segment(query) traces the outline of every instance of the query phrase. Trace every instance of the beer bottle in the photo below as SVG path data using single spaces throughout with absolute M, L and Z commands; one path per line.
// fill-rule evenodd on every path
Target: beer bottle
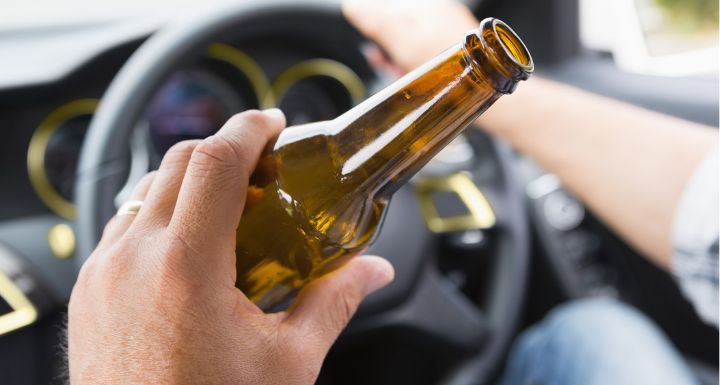
M 524 44 L 509 26 L 497 19 L 489 18 L 482 21 L 478 29 L 470 31 L 462 41 L 334 120 L 286 128 L 275 141 L 272 150 L 262 157 L 252 177 L 245 208 L 237 233 L 237 286 L 261 308 L 267 309 L 284 301 L 340 258 L 353 256 L 370 245 L 391 195 L 436 154 L 502 95 L 513 92 L 518 82 L 527 79 L 533 70 L 533 62 Z

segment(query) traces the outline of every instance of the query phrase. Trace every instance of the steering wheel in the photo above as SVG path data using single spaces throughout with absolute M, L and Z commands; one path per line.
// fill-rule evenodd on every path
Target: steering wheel
M 387 213 L 383 229 L 369 252 L 387 257 L 396 267 L 396 279 L 390 286 L 370 296 L 361 307 L 342 338 L 347 339 L 389 328 L 398 328 L 414 332 L 415 337 L 441 349 L 458 353 L 458 359 L 446 369 L 440 384 L 485 384 L 502 363 L 502 359 L 516 331 L 524 301 L 528 260 L 529 233 L 523 195 L 512 174 L 512 155 L 507 145 L 487 137 L 475 130 L 468 130 L 468 140 L 476 154 L 473 164 L 462 174 L 480 188 L 491 204 L 497 220 L 493 228 L 480 232 L 438 235 L 428 229 L 418 209 L 417 194 L 412 183 L 396 193 Z M 78 255 L 78 269 L 96 246 L 104 225 L 115 212 L 114 198 L 125 182 L 128 171 L 128 151 L 131 136 L 149 101 L 165 80 L 189 58 L 199 56 L 209 43 L 227 36 L 260 36 L 268 31 L 270 19 L 280 20 L 289 28 L 319 28 L 317 23 L 303 24 L 299 14 L 323 20 L 355 37 L 355 42 L 338 42 L 344 44 L 361 42 L 363 38 L 344 21 L 338 3 L 316 0 L 301 3 L 294 1 L 251 1 L 214 7 L 210 12 L 179 20 L 156 33 L 137 50 L 111 83 L 91 124 L 82 149 L 76 186 Z M 480 289 L 461 290 L 443 266 L 447 264 L 443 244 L 460 238 L 460 246 L 465 245 L 465 258 L 472 260 L 483 259 L 484 278 Z M 458 271 L 468 277 L 477 277 L 477 263 L 463 263 L 451 273 L 457 276 Z M 489 237 L 493 245 L 483 253 L 474 252 L 478 238 Z

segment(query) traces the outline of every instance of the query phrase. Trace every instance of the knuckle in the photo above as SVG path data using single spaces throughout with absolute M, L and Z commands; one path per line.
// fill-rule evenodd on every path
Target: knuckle
M 341 309 L 341 314 L 343 317 L 343 322 L 346 323 L 351 319 L 365 295 L 365 291 L 360 283 L 354 280 L 347 280 L 341 291 L 339 308 Z
M 150 187 L 154 179 L 157 174 L 157 171 L 151 171 L 143 176 L 136 184 L 133 191 L 132 197 L 135 199 L 142 198 L 142 195 L 146 194 Z
M 117 216 L 113 216 L 105 225 L 103 228 L 102 235 L 101 239 L 109 237 L 112 232 L 118 221 Z
M 167 164 L 168 163 L 185 162 L 192 154 L 194 150 L 198 145 L 202 141 L 198 140 L 189 140 L 176 143 L 166 152 L 163 158 L 163 163 Z
M 354 315 L 361 299 L 361 295 L 349 285 L 345 285 L 337 290 L 338 294 L 335 299 L 332 307 L 327 313 L 326 320 L 320 327 L 320 334 L 334 338 L 340 333 Z
M 150 183 L 155 177 L 157 173 L 157 171 L 151 171 L 147 173 L 138 181 L 137 185 L 146 185 Z
M 138 246 L 129 244 L 126 240 L 123 240 L 110 247 L 102 254 L 98 256 L 101 260 L 95 273 L 97 277 L 101 278 L 103 283 L 111 288 L 119 285 L 118 283 L 132 275 L 134 264 L 133 258 L 138 254 L 137 250 Z
M 190 159 L 190 163 L 201 170 L 210 171 L 219 167 L 233 167 L 242 162 L 241 153 L 229 139 L 220 135 L 214 135 L 204 140 L 195 147 Z
M 189 156 L 201 140 L 187 140 L 178 142 L 171 146 L 169 150 L 167 151 L 166 156 L 169 155 L 180 157 L 185 157 Z
M 343 328 L 347 324 L 354 314 L 358 305 L 360 300 L 355 292 L 351 290 L 346 290 L 343 295 L 340 296 L 336 309 L 335 320 L 335 326 L 339 329 Z
M 75 283 L 75 290 L 83 290 L 90 287 L 90 279 L 94 274 L 96 269 L 95 264 L 96 259 L 92 256 L 86 260 L 81 267 L 79 272 L 78 277 Z
M 111 299 L 113 298 L 112 294 L 120 287 L 122 282 L 128 277 L 128 273 L 131 269 L 131 262 L 121 259 L 127 256 L 128 252 L 127 248 L 121 241 L 118 244 L 95 251 L 82 266 L 78 275 L 73 292 L 78 295 L 85 296 L 85 294 Z

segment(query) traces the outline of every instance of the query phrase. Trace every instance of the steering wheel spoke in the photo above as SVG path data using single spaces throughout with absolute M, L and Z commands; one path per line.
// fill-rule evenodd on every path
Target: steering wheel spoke
M 351 333 L 390 327 L 404 328 L 422 335 L 436 343 L 445 344 L 449 348 L 460 351 L 467 352 L 477 350 L 482 344 L 487 334 L 487 324 L 485 316 L 480 309 L 461 293 L 455 285 L 441 275 L 434 267 L 427 266 L 421 276 L 411 297 L 394 309 L 356 322 L 347 333 Z

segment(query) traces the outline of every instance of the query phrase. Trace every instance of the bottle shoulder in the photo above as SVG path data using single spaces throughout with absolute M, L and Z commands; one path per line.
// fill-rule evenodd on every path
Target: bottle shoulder
M 346 248 L 352 248 L 366 245 L 376 228 L 385 206 L 385 202 L 376 199 L 370 194 L 357 187 L 354 182 L 343 178 L 339 171 L 333 155 L 336 151 L 331 136 L 326 135 L 328 124 L 314 125 L 310 127 L 292 127 L 285 130 L 302 130 L 298 132 L 288 132 L 288 136 L 281 135 L 273 153 L 276 169 L 275 187 L 285 209 L 299 222 L 307 224 L 308 230 Z

